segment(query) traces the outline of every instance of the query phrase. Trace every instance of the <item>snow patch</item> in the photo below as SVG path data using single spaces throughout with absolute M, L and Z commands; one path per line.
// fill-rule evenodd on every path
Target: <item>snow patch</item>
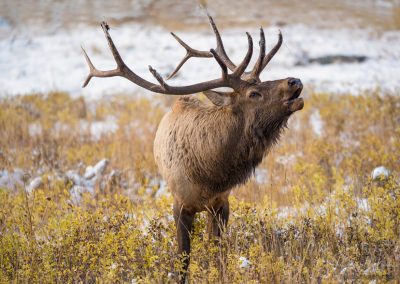
M 100 139 L 102 135 L 110 133 L 115 133 L 118 129 L 118 125 L 117 120 L 115 116 L 111 115 L 107 116 L 105 120 L 101 121 L 99 121 L 89 122 L 85 120 L 80 121 L 80 128 L 83 132 L 87 132 L 90 133 L 91 137 L 96 140 Z
M 41 124 L 37 123 L 30 123 L 28 126 L 28 131 L 30 136 L 33 137 L 42 135 L 43 130 Z
M 87 192 L 94 195 L 96 183 L 97 184 L 105 179 L 104 172 L 109 162 L 107 159 L 101 159 L 96 165 L 92 166 L 88 166 L 83 176 L 80 176 L 77 171 L 71 170 L 66 173 L 66 177 L 74 184 L 70 191 L 71 199 L 73 203 L 78 204 L 80 203 L 82 196 L 85 192 Z
M 102 159 L 102 160 L 98 162 L 95 166 L 89 166 L 87 167 L 85 172 L 84 177 L 86 180 L 90 180 L 95 177 L 98 178 L 103 174 L 109 162 L 107 159 Z
M 390 176 L 390 171 L 386 168 L 384 166 L 380 166 L 373 169 L 373 171 L 371 173 L 371 177 L 373 180 L 386 179 Z
M 12 171 L 4 170 L 0 171 L 0 188 L 2 188 L 12 190 L 16 190 L 19 188 L 24 186 L 23 177 L 25 173 L 23 170 L 17 168 Z
M 42 181 L 42 177 L 37 177 L 33 179 L 26 188 L 26 192 L 30 194 L 35 190 L 40 187 L 43 183 Z
M 162 181 L 159 181 L 159 188 L 155 194 L 155 198 L 159 198 L 163 196 L 165 196 L 168 194 L 167 187 L 168 189 L 166 182 L 164 180 L 160 180 Z
M 256 183 L 262 185 L 262 184 L 266 184 L 268 181 L 268 171 L 266 169 L 256 168 L 254 171 L 254 175 Z
M 291 154 L 289 155 L 285 155 L 279 156 L 276 158 L 276 162 L 281 164 L 285 166 L 292 165 L 295 163 L 296 159 L 296 155 L 295 154 Z
M 310 123 L 315 134 L 319 137 L 321 137 L 323 133 L 324 125 L 324 123 L 320 115 L 320 113 L 318 110 L 314 110 L 310 116 Z
M 245 257 L 244 256 L 240 256 L 239 259 L 239 267 L 242 268 L 249 268 L 251 266 L 251 262 Z

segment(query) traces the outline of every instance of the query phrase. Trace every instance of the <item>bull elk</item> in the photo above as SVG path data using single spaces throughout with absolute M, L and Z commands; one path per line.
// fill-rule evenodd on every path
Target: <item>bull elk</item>
M 86 87 L 92 77 L 106 77 L 121 76 L 150 91 L 169 95 L 187 95 L 202 92 L 213 104 L 206 104 L 191 96 L 180 97 L 174 104 L 173 108 L 162 119 L 157 131 L 154 143 L 154 154 L 157 165 L 174 198 L 173 212 L 177 231 L 178 253 L 189 256 L 190 250 L 190 233 L 195 213 L 202 211 L 209 211 L 208 231 L 211 235 L 220 236 L 221 230 L 226 226 L 229 216 L 229 206 L 228 197 L 233 187 L 245 183 L 270 149 L 278 140 L 290 116 L 295 112 L 302 109 L 304 104 L 303 99 L 299 97 L 303 87 L 300 79 L 292 78 L 262 82 L 259 75 L 276 53 L 282 44 L 282 36 L 280 32 L 278 41 L 269 53 L 265 53 L 265 39 L 263 29 L 260 29 L 260 53 L 252 71 L 245 71 L 251 59 L 253 51 L 253 40 L 247 32 L 248 50 L 240 65 L 235 65 L 226 54 L 219 32 L 211 16 L 209 16 L 210 23 L 216 37 L 217 48 L 209 51 L 201 51 L 192 48 L 173 33 L 170 34 L 187 50 L 186 55 L 168 78 L 172 78 L 190 57 L 214 58 L 222 70 L 221 78 L 186 86 L 170 86 L 157 71 L 149 66 L 150 71 L 159 84 L 155 84 L 140 77 L 125 64 L 111 38 L 108 26 L 104 21 L 101 25 L 117 66 L 114 70 L 102 71 L 95 68 L 84 49 L 83 50 L 90 72 L 82 87 Z M 233 92 L 218 92 L 211 89 L 228 86 Z M 188 256 L 184 262 L 184 271 L 188 269 L 189 261 Z M 180 279 L 185 282 L 186 273 Z

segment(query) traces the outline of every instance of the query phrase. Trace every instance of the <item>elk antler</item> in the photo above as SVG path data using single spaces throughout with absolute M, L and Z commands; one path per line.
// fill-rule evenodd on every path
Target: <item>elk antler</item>
M 258 60 L 252 71 L 245 74 L 254 79 L 258 79 L 259 81 L 259 77 L 264 68 L 267 66 L 270 61 L 278 51 L 282 44 L 283 40 L 282 34 L 280 30 L 278 36 L 278 41 L 275 45 L 265 57 L 265 39 L 263 30 L 261 27 L 260 32 L 260 55 Z M 260 63 L 258 62 L 261 61 L 261 57 L 263 57 L 261 66 L 259 67 Z
M 123 77 L 140 86 L 150 91 L 160 93 L 172 95 L 186 95 L 221 87 L 229 87 L 236 90 L 241 88 L 244 84 L 249 84 L 241 79 L 240 78 L 250 61 L 252 53 L 252 39 L 248 33 L 249 49 L 243 61 L 238 67 L 234 69 L 232 74 L 228 74 L 227 69 L 229 65 L 226 60 L 228 58 L 223 54 L 216 51 L 210 51 L 211 56 L 213 56 L 221 67 L 223 74 L 221 78 L 186 86 L 170 86 L 166 84 L 162 77 L 156 70 L 149 66 L 149 70 L 159 83 L 159 85 L 150 82 L 142 78 L 133 72 L 123 61 L 108 31 L 109 27 L 106 22 L 102 22 L 101 25 L 107 40 L 115 61 L 117 65 L 116 69 L 112 70 L 104 71 L 96 69 L 84 49 L 82 48 L 86 60 L 90 70 L 88 75 L 83 85 L 83 87 L 87 86 L 92 77 L 111 77 L 118 76 Z M 202 57 L 206 53 L 201 53 L 192 49 L 191 53 Z
M 277 44 L 270 51 L 266 57 L 265 54 L 265 38 L 263 29 L 261 27 L 260 32 L 260 54 L 257 62 L 252 71 L 243 73 L 243 79 L 247 81 L 260 81 L 259 76 L 263 70 L 279 49 L 282 43 L 283 38 L 281 32 L 279 32 L 279 36 Z M 178 36 L 173 33 L 171 33 L 178 42 L 186 49 L 187 53 L 178 65 L 170 75 L 166 79 L 168 80 L 175 76 L 180 69 L 189 58 L 193 57 L 198 57 L 207 58 L 212 57 L 211 53 L 206 51 L 202 51 L 194 49 L 181 40 Z M 236 66 L 230 59 L 227 55 L 225 51 L 224 46 L 220 34 L 214 21 L 212 17 L 208 13 L 207 15 L 216 38 L 217 44 L 216 53 L 224 63 L 231 71 L 235 70 Z
M 250 73 L 249 77 L 252 79 L 256 80 L 259 79 L 259 76 L 263 69 L 263 62 L 265 55 L 265 36 L 262 27 L 260 29 L 260 42 L 259 40 L 260 51 L 258 59 L 251 72 Z

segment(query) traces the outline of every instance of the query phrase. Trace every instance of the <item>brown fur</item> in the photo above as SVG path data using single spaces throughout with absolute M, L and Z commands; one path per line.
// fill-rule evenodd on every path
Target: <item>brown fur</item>
M 279 84 L 284 84 L 288 80 L 268 82 L 270 88 L 275 87 L 277 94 L 270 96 L 266 94 L 261 100 L 254 103 L 247 98 L 243 99 L 237 94 L 233 96 L 238 101 L 226 106 L 209 106 L 195 98 L 186 96 L 177 100 L 172 111 L 166 114 L 159 126 L 154 144 L 154 151 L 156 162 L 172 193 L 180 205 L 186 208 L 194 208 L 196 212 L 206 210 L 206 206 L 213 205 L 207 198 L 212 199 L 228 191 L 234 186 L 246 182 L 273 144 L 277 142 L 291 112 L 287 112 L 282 106 L 282 92 L 279 88 Z M 200 191 L 199 194 L 188 193 L 193 189 Z M 203 199 L 197 199 L 200 195 Z
M 229 216 L 229 206 L 228 197 L 232 188 L 237 185 L 245 183 L 270 149 L 278 140 L 285 126 L 290 115 L 303 107 L 303 100 L 299 97 L 302 87 L 300 80 L 289 78 L 281 80 L 264 82 L 249 83 L 241 92 L 225 93 L 210 92 L 206 94 L 215 105 L 208 105 L 195 98 L 187 96 L 179 98 L 174 105 L 172 110 L 164 116 L 157 131 L 154 143 L 154 153 L 156 162 L 174 197 L 174 217 L 176 221 L 179 253 L 190 254 L 190 232 L 195 213 L 206 210 L 209 212 L 209 234 L 219 236 L 221 228 L 227 224 Z M 188 268 L 189 260 L 184 261 L 184 269 Z M 186 278 L 185 274 L 182 279 Z

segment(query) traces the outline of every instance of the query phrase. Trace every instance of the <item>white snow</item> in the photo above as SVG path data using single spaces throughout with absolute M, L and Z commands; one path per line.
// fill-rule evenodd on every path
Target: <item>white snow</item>
M 42 177 L 37 177 L 33 179 L 26 188 L 26 192 L 30 194 L 35 190 L 41 186 L 42 184 Z
M 87 180 L 89 180 L 95 177 L 99 177 L 102 175 L 106 168 L 109 162 L 107 159 L 102 159 L 102 160 L 98 162 L 95 166 L 89 166 L 87 167 L 85 172 L 84 177 Z
M 296 162 L 296 158 L 297 158 L 295 154 L 286 155 L 283 155 L 279 156 L 275 159 L 277 163 L 281 164 L 285 166 L 292 165 Z
M 155 194 L 155 198 L 162 198 L 160 197 L 165 196 L 169 194 L 167 189 L 168 189 L 166 182 L 163 180 L 161 180 L 157 183 L 159 183 L 159 188 Z
M 254 175 L 256 183 L 261 184 L 266 184 L 268 180 L 268 171 L 265 169 L 260 168 L 256 168 L 254 171 Z
M 358 208 L 364 211 L 368 211 L 370 209 L 368 201 L 368 199 L 364 198 L 358 198 L 356 199 L 358 207 Z
M 65 175 L 73 184 L 73 186 L 70 191 L 71 198 L 73 203 L 77 204 L 81 201 L 82 193 L 88 192 L 94 194 L 95 190 L 95 186 L 104 179 L 104 172 L 109 162 L 107 159 L 101 159 L 96 165 L 87 167 L 85 172 L 83 176 L 80 176 L 77 171 L 73 170 L 68 171 Z
M 28 125 L 28 129 L 29 135 L 33 137 L 41 135 L 43 131 L 42 126 L 41 124 L 34 122 L 36 123 L 31 123 Z
M 100 139 L 101 136 L 105 134 L 111 133 L 115 133 L 118 129 L 118 125 L 117 120 L 115 116 L 110 115 L 105 118 L 105 120 L 89 122 L 85 120 L 81 120 L 80 123 L 80 128 L 82 131 L 90 133 L 91 137 L 96 140 Z
M 4 170 L 0 171 L 0 188 L 15 190 L 24 185 L 23 179 L 24 171 L 20 169 L 16 168 L 11 172 L 7 170 Z
M 290 76 L 301 78 L 305 86 L 313 88 L 319 91 L 340 92 L 366 91 L 377 88 L 393 92 L 399 89 L 398 70 L 400 70 L 400 31 L 379 32 L 365 29 L 320 29 L 299 25 L 282 27 L 284 42 L 280 50 L 263 73 L 262 79 L 267 80 L 285 78 Z M 115 64 L 104 37 L 100 28 L 78 26 L 72 31 L 61 30 L 54 34 L 42 35 L 31 34 L 28 29 L 25 33 L 13 33 L 10 27 L 5 26 L 6 32 L 0 43 L 0 95 L 10 95 L 57 90 L 67 91 L 74 95 L 83 95 L 89 98 L 94 98 L 106 94 L 144 92 L 137 86 L 122 78 L 92 79 L 87 88 L 82 89 L 81 85 L 87 75 L 88 71 L 80 46 L 84 46 L 96 67 L 103 69 L 114 68 Z M 168 31 L 160 27 L 149 27 L 131 23 L 110 28 L 110 32 L 125 61 L 138 75 L 155 82 L 148 69 L 149 64 L 165 76 L 170 73 L 186 52 L 170 35 Z M 176 78 L 171 80 L 171 84 L 188 84 L 219 77 L 220 71 L 214 59 L 190 59 Z M 228 53 L 234 62 L 240 62 L 247 48 L 245 29 L 222 29 L 221 33 Z M 311 58 L 328 55 L 361 55 L 369 58 L 362 63 L 320 65 L 316 64 L 301 66 L 295 65 L 305 56 Z M 191 32 L 177 32 L 179 36 L 193 47 L 203 50 L 208 50 L 216 45 L 214 37 L 209 29 L 198 29 Z M 268 48 L 272 47 L 277 39 L 278 27 L 265 28 Z M 251 32 L 255 42 L 259 40 L 256 26 Z M 256 43 L 253 64 L 257 57 L 258 47 Z
M 334 214 L 341 214 L 340 210 L 342 206 L 341 202 L 340 192 L 339 195 L 335 190 L 319 204 L 311 204 L 305 201 L 300 207 L 283 206 L 276 208 L 276 215 L 278 219 L 289 220 L 293 218 L 295 219 L 298 217 L 303 216 L 310 210 L 311 210 L 320 216 L 322 215 L 326 215 L 328 211 L 333 210 Z M 356 202 L 357 206 L 357 212 L 364 216 L 363 220 L 370 225 L 371 221 L 366 214 L 371 209 L 367 198 L 363 198 L 355 196 L 352 196 L 352 199 Z M 336 223 L 336 232 L 339 237 L 343 234 L 343 223 Z M 350 226 L 353 217 L 350 213 L 346 220 L 346 226 Z
M 239 259 L 239 264 L 240 268 L 249 268 L 251 264 L 251 263 L 246 257 L 242 256 L 240 256 Z
M 320 137 L 322 136 L 324 127 L 324 123 L 320 115 L 320 113 L 318 110 L 314 110 L 311 115 L 309 120 L 313 130 L 316 135 Z
M 386 179 L 390 176 L 390 171 L 386 168 L 384 166 L 381 166 L 374 168 L 371 174 L 371 178 L 374 180 L 377 180 L 381 178 Z
M 86 192 L 88 192 L 92 194 L 94 194 L 94 188 L 90 187 L 87 187 L 78 185 L 74 185 L 70 190 L 71 200 L 74 204 L 79 204 L 82 198 L 82 194 Z

